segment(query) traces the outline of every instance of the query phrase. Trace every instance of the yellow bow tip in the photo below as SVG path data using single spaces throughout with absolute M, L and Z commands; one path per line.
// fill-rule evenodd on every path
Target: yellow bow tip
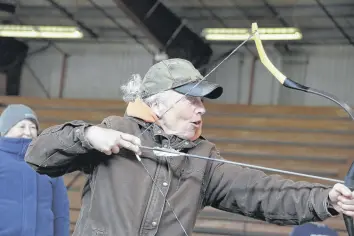
M 251 26 L 252 30 L 253 35 L 254 34 L 258 33 L 258 25 L 255 21 L 253 24 L 252 22 L 252 28 Z
M 254 34 L 253 37 L 259 57 L 259 58 L 262 63 L 275 78 L 282 84 L 284 84 L 285 80 L 287 79 L 285 75 L 280 72 L 273 64 L 269 59 L 265 51 L 261 40 L 259 34 L 258 30 L 258 26 L 256 22 L 255 22 L 253 23 L 252 24 L 252 33 Z

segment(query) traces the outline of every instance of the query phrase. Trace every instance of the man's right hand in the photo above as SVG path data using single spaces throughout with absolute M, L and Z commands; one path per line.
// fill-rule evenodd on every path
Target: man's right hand
M 91 145 L 97 150 L 106 154 L 106 155 L 117 154 L 120 150 L 121 147 L 128 149 L 140 155 L 141 151 L 139 147 L 141 144 L 141 140 L 137 137 L 130 134 L 125 133 L 117 131 L 110 129 L 103 128 L 96 126 L 92 126 L 87 128 L 85 132 L 85 136 Z

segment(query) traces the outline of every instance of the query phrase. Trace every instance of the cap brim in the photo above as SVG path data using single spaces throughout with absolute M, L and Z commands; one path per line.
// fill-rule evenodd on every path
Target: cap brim
M 198 82 L 189 83 L 175 88 L 173 89 L 177 92 L 191 96 L 199 97 L 203 97 L 211 99 L 215 99 L 219 98 L 222 94 L 223 93 L 223 89 L 220 85 L 211 83 L 205 80 L 203 80 L 197 85 L 196 85 Z

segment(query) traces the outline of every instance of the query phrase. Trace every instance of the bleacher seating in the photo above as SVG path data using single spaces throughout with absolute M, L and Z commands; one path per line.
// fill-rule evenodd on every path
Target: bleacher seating
M 226 159 L 235 161 L 332 178 L 343 179 L 352 161 L 354 142 L 354 123 L 341 108 L 333 107 L 272 106 L 206 103 L 207 111 L 204 121 L 203 135 L 208 139 L 216 143 L 222 154 Z M 123 115 L 126 105 L 123 101 L 107 100 L 72 99 L 49 99 L 29 97 L 0 97 L 0 113 L 6 104 L 19 103 L 31 106 L 36 112 L 39 117 L 42 129 L 71 120 L 83 120 L 96 124 L 109 115 Z M 213 209 L 207 208 L 200 215 L 197 221 L 194 236 L 215 235 L 288 235 L 292 227 L 273 225 Z M 65 176 L 65 183 L 69 185 L 68 192 L 70 197 L 72 230 L 79 215 L 81 190 L 86 177 L 75 172 Z M 334 228 L 342 235 L 347 235 L 343 221 L 340 216 L 326 221 L 328 225 Z M 328 184 L 333 184 L 325 181 L 286 175 L 282 176 L 296 180 L 303 180 Z

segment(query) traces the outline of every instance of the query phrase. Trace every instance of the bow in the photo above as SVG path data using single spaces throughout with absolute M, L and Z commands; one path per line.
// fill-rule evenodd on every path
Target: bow
M 348 114 L 351 119 L 354 120 L 353 112 L 349 105 L 344 102 L 339 100 L 338 98 L 333 95 L 329 93 L 300 84 L 288 78 L 275 67 L 269 59 L 266 54 L 259 36 L 257 23 L 252 23 L 252 31 L 254 35 L 254 39 L 259 56 L 261 62 L 276 79 L 284 86 L 290 89 L 292 89 L 321 96 L 330 100 L 338 105 L 344 109 Z M 354 190 L 354 162 L 353 162 L 345 178 L 344 184 L 352 191 Z M 347 231 L 349 236 L 354 236 L 354 229 L 353 218 L 347 215 L 343 215 L 344 220 Z
M 340 101 L 335 97 L 328 93 L 302 85 L 288 78 L 279 71 L 271 62 L 268 58 L 263 47 L 258 31 L 258 27 L 256 23 L 252 23 L 252 34 L 238 46 L 194 86 L 180 99 L 165 111 L 159 118 L 159 120 L 180 101 L 184 97 L 186 96 L 215 70 L 244 44 L 253 37 L 256 45 L 260 60 L 273 76 L 285 87 L 315 94 L 327 98 L 341 106 L 350 116 L 354 121 L 354 116 L 349 106 L 345 103 Z M 269 171 L 294 175 L 319 179 L 330 181 L 338 183 L 343 183 L 351 189 L 354 189 L 354 162 L 351 167 L 344 181 L 299 173 L 253 165 L 230 161 L 226 160 L 214 159 L 197 155 L 187 154 L 164 148 L 155 148 L 143 146 L 140 146 L 141 149 L 146 149 L 154 151 L 156 155 L 165 155 L 168 154 L 172 159 L 176 156 L 182 156 L 220 162 L 227 164 L 237 165 L 252 168 Z M 141 164 L 158 190 L 164 198 L 164 200 L 167 204 L 181 227 L 185 235 L 189 236 L 185 229 L 174 210 L 174 209 L 161 189 L 155 181 L 152 175 L 142 161 L 139 155 L 136 154 L 136 158 Z M 349 236 L 354 236 L 353 231 L 354 230 L 352 218 L 348 216 L 344 215 L 345 222 Z M 138 137 L 140 137 L 158 121 L 155 121 L 139 134 Z

